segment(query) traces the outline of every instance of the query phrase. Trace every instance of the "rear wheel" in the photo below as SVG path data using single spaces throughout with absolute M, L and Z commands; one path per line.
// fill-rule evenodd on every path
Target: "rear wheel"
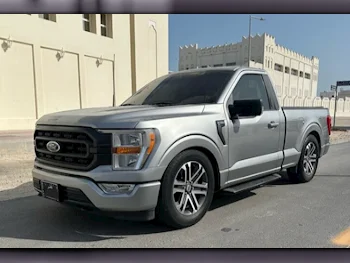
M 157 221 L 160 221 L 164 224 L 176 228 L 184 228 L 192 225 L 201 220 L 208 210 L 212 202 L 214 191 L 214 172 L 210 161 L 205 154 L 196 150 L 187 150 L 175 157 L 168 167 L 165 173 L 162 181 L 159 200 L 156 212 Z
M 309 135 L 306 139 L 303 146 L 300 159 L 298 164 L 296 167 L 290 168 L 287 171 L 288 176 L 291 181 L 297 183 L 304 183 L 308 182 L 312 180 L 316 172 L 320 155 L 320 148 L 319 144 L 317 140 L 314 135 Z

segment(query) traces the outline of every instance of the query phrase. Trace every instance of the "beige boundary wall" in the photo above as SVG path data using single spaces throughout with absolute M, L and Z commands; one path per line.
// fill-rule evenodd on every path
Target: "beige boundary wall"
M 294 107 L 292 106 L 305 107 L 321 107 L 321 106 L 329 109 L 330 113 L 332 114 L 334 113 L 335 103 L 335 98 L 329 99 L 330 98 L 325 98 L 321 99 L 320 97 L 311 98 L 307 98 L 293 97 L 286 96 L 284 97 L 278 97 L 278 98 L 280 105 L 285 106 L 289 106 Z M 337 107 L 337 111 L 336 116 L 339 117 L 350 117 L 350 98 L 341 99 L 343 98 L 339 99 L 338 98 Z
M 20 130 L 33 129 L 36 120 L 45 114 L 60 111 L 91 107 L 112 106 L 115 93 L 115 105 L 118 105 L 144 84 L 158 76 L 168 74 L 168 15 L 158 14 L 144 14 L 140 15 L 118 14 L 109 15 L 109 37 L 101 35 L 102 28 L 100 15 L 90 15 L 90 25 L 94 32 L 83 31 L 83 14 L 55 14 L 53 21 L 43 19 L 38 14 L 2 14 L 0 18 L 0 130 Z

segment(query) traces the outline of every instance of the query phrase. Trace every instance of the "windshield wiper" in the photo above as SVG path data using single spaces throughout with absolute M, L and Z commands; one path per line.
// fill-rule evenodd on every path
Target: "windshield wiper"
M 162 106 L 170 106 L 174 105 L 174 103 L 166 102 L 159 102 L 155 103 L 151 103 L 147 105 Z
M 119 105 L 122 106 L 139 106 L 144 105 L 159 106 L 169 106 L 174 105 L 174 103 L 168 102 L 155 102 L 157 103 L 141 104 L 134 104 L 130 103 Z

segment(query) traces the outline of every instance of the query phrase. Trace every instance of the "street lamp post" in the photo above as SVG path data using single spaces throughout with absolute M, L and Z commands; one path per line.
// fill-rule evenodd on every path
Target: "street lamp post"
M 338 86 L 336 85 L 331 85 L 331 90 L 335 91 L 335 99 L 334 112 L 333 123 L 333 127 L 335 127 L 336 116 L 337 108 L 338 92 Z
M 250 67 L 251 53 L 251 29 L 252 19 L 256 19 L 262 21 L 266 20 L 265 19 L 261 17 L 251 16 L 250 14 L 249 19 L 249 39 L 248 54 L 248 67 Z

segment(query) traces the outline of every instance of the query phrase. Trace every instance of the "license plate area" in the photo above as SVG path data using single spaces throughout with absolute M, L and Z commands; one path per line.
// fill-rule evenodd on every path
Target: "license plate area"
M 54 183 L 48 182 L 42 182 L 42 186 L 43 194 L 44 197 L 58 202 L 60 201 L 59 189 L 59 185 Z

